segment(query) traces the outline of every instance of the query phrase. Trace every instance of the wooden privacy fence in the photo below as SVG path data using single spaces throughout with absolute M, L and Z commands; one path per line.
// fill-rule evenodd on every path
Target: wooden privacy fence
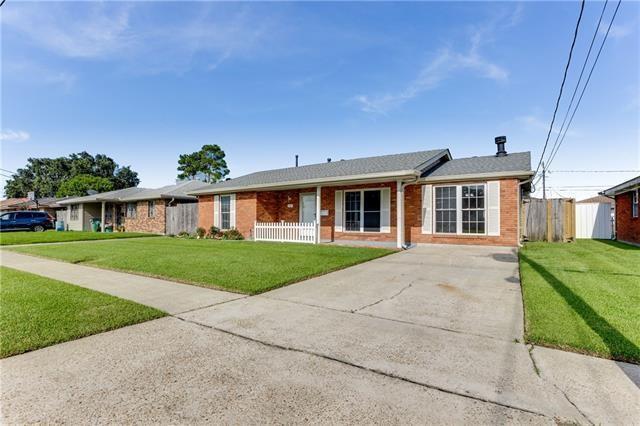
M 198 203 L 180 203 L 173 206 L 167 206 L 165 212 L 165 217 L 166 223 L 165 230 L 166 234 L 175 235 L 184 231 L 190 233 L 194 233 L 198 225 Z
M 523 239 L 527 241 L 552 241 L 556 242 L 563 241 L 565 242 L 574 241 L 575 237 L 575 199 L 541 199 L 532 198 L 523 200 L 521 222 L 525 225 L 522 227 Z
M 255 222 L 254 227 L 254 240 L 259 241 L 297 242 L 304 243 L 316 243 L 317 239 L 316 222 L 306 223 L 272 222 Z

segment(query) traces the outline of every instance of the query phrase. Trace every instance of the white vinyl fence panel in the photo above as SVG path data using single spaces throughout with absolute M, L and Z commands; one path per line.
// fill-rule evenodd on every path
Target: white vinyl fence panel
M 304 243 L 317 243 L 316 222 L 305 223 L 289 222 L 255 222 L 254 229 L 254 240 L 259 241 L 297 242 Z
M 587 203 L 583 204 L 576 204 L 576 238 L 599 239 L 608 239 L 612 238 L 613 232 L 613 223 L 611 213 L 612 213 L 611 204 L 605 203 Z

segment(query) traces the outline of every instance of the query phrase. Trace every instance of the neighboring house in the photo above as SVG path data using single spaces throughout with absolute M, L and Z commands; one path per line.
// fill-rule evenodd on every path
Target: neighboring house
M 196 197 L 186 194 L 191 191 L 207 185 L 199 181 L 188 181 L 155 189 L 149 189 L 133 187 L 102 193 L 72 198 L 60 202 L 67 207 L 66 223 L 69 230 L 91 230 L 91 219 L 98 219 L 104 224 L 114 226 L 114 228 L 121 226 L 127 231 L 134 232 L 145 232 L 163 234 L 167 232 L 166 214 L 168 208 L 181 204 L 193 203 L 197 202 Z
M 199 198 L 199 225 L 206 229 L 213 225 L 222 229 L 235 228 L 247 238 L 253 238 L 257 221 L 276 224 L 282 222 L 312 223 L 320 219 L 320 227 L 316 229 L 316 242 L 373 242 L 401 246 L 419 243 L 481 244 L 516 246 L 519 242 L 519 210 L 522 194 L 529 190 L 529 182 L 532 175 L 529 152 L 507 154 L 504 148 L 505 138 L 496 138 L 498 153 L 491 156 L 452 159 L 448 149 L 442 149 L 339 161 L 258 172 L 204 187 L 189 193 Z
M 635 244 L 640 244 L 640 209 L 639 205 L 640 193 L 640 176 L 638 176 L 602 192 L 601 194 L 615 198 L 615 217 L 616 237 L 618 240 Z
M 58 203 L 66 198 L 45 197 L 43 198 L 38 198 L 34 200 L 30 200 L 27 198 L 12 198 L 0 201 L 0 210 L 1 212 L 25 210 L 42 211 L 49 213 L 51 216 L 56 217 L 56 212 L 63 209 L 66 208 Z

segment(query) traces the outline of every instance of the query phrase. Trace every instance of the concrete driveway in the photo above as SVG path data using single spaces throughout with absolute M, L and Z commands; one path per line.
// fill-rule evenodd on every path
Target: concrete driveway
M 231 300 L 169 317 L 58 345 L 0 361 L 3 423 L 53 422 L 272 423 L 540 423 L 560 422 L 630 424 L 636 422 L 640 406 L 640 367 L 547 349 L 526 347 L 522 342 L 522 306 L 515 253 L 512 249 L 450 246 L 431 246 L 412 249 L 261 295 Z M 614 397 L 602 398 L 603 390 Z
M 453 331 L 511 341 L 523 339 L 523 311 L 519 280 L 517 253 L 514 248 L 440 245 L 418 247 L 407 251 L 303 282 L 267 293 L 265 297 L 384 318 Z

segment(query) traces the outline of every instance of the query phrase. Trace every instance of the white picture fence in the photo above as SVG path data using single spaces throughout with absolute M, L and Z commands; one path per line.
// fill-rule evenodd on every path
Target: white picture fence
M 317 242 L 316 222 L 306 223 L 274 222 L 255 222 L 254 229 L 254 240 L 259 241 L 298 242 L 312 244 Z

